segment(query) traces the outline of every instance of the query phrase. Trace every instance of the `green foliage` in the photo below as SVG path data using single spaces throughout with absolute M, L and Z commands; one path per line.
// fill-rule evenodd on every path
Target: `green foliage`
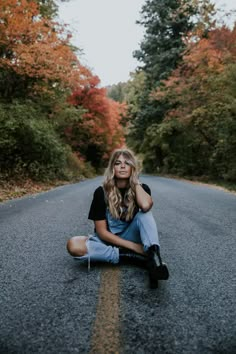
M 110 150 L 123 142 L 123 134 L 120 122 L 125 106 L 106 98 L 106 89 L 94 89 L 100 78 L 93 76 L 89 69 L 81 65 L 75 53 L 77 49 L 70 44 L 71 33 L 61 23 L 55 22 L 58 8 L 58 2 L 68 0 L 34 0 L 25 2 L 14 0 L 4 0 L 1 6 L 2 21 L 0 21 L 0 146 L 0 175 L 7 177 L 28 177 L 39 180 L 56 179 L 72 179 L 83 176 L 93 176 L 96 168 L 102 166 Z M 68 97 L 74 90 L 78 90 L 78 105 L 73 106 Z M 89 102 L 89 108 L 85 105 Z M 97 91 L 101 91 L 99 96 Z M 80 103 L 82 92 L 83 96 Z
M 95 176 L 96 176 L 96 171 L 91 165 L 89 162 L 85 161 L 79 156 L 72 152 L 69 152 L 67 156 L 67 162 L 66 175 L 69 180 L 78 179 L 78 177 L 81 178 L 88 177 L 86 178 L 91 178 Z
M 126 85 L 126 83 L 119 82 L 118 84 L 115 84 L 107 87 L 107 96 L 117 102 L 119 102 L 121 103 L 125 101 Z
M 45 18 L 50 19 L 55 18 L 58 14 L 59 1 L 60 2 L 68 2 L 71 0 L 34 0 L 38 5 L 39 6 L 40 14 Z
M 131 117 L 135 117 L 137 116 L 139 112 L 139 108 L 141 105 L 143 98 L 143 92 L 145 91 L 146 87 L 146 76 L 144 71 L 139 71 L 137 72 L 131 73 L 131 78 L 127 83 L 125 89 L 125 102 L 127 103 L 128 107 L 128 113 Z
M 21 98 L 29 95 L 32 89 L 33 84 L 35 80 L 26 76 L 17 74 L 17 73 L 10 69 L 0 67 L 0 98 L 6 101 L 11 102 L 12 100 Z M 0 55 L 1 57 L 1 52 Z
M 59 139 L 52 126 L 42 115 L 41 111 L 28 102 L 23 104 L 15 102 L 11 105 L 2 104 L 0 107 L 0 149 L 1 151 L 0 164 L 2 172 L 13 174 L 17 171 L 20 173 L 27 173 L 30 177 L 43 180 L 63 176 L 63 172 L 66 165 L 66 160 L 67 152 L 65 147 Z
M 144 72 L 145 80 L 145 85 L 140 93 L 137 106 L 136 111 L 131 110 L 132 126 L 129 133 L 128 140 L 129 145 L 137 152 L 141 152 L 140 148 L 145 130 L 151 125 L 157 123 L 161 123 L 169 109 L 169 105 L 167 101 L 157 102 L 151 98 L 152 92 L 159 86 L 161 81 L 169 76 L 173 69 L 177 67 L 178 63 L 182 60 L 182 56 L 186 47 L 186 42 L 183 40 L 187 37 L 187 33 L 193 29 L 194 25 L 193 16 L 197 14 L 198 9 L 195 3 L 191 1 L 161 0 L 147 0 L 141 11 L 141 19 L 137 22 L 145 27 L 145 32 L 144 38 L 140 45 L 140 49 L 134 52 L 134 57 L 138 59 L 142 64 L 140 71 Z
M 38 4 L 40 13 L 44 18 L 52 19 L 53 18 L 57 15 L 58 10 L 58 6 L 54 0 L 36 0 L 34 1 Z
M 183 176 L 206 176 L 214 180 L 236 181 L 236 76 L 235 51 L 232 45 L 235 41 L 236 28 L 231 31 L 225 26 L 216 28 L 215 13 L 215 6 L 208 0 L 173 1 L 169 0 L 147 0 L 142 10 L 142 17 L 139 23 L 145 26 L 146 32 L 139 51 L 135 51 L 135 55 L 143 64 L 142 71 L 145 78 L 144 86 L 138 95 L 135 91 L 135 79 L 131 80 L 128 85 L 132 100 L 128 102 L 131 121 L 127 139 L 128 145 L 144 156 L 143 166 L 147 172 L 171 173 Z
M 141 20 L 137 22 L 145 27 L 146 32 L 143 41 L 141 42 L 140 49 L 134 52 L 134 57 L 144 64 L 141 69 L 145 71 L 148 78 L 149 85 L 149 89 L 154 88 L 163 79 L 167 78 L 170 73 L 176 66 L 178 62 L 181 58 L 185 45 L 183 41 L 183 36 L 187 34 L 193 27 L 193 23 L 192 16 L 197 14 L 197 7 L 193 5 L 191 1 L 161 0 L 147 0 L 145 4 L 143 5 L 141 13 Z
M 185 125 L 173 119 L 174 120 L 165 121 L 161 124 L 152 126 L 146 131 L 144 142 L 142 146 L 145 158 L 144 161 L 144 167 L 146 171 L 153 172 L 170 173 L 183 176 L 189 175 L 200 176 L 205 172 L 207 165 L 206 155 L 209 155 L 208 144 L 202 144 L 202 142 L 195 130 L 186 129 Z
M 145 170 L 149 172 L 160 172 L 165 173 L 169 172 L 186 174 L 191 172 L 192 166 L 187 167 L 186 162 L 189 158 L 191 161 L 193 147 L 191 137 L 184 131 L 184 127 L 176 120 L 172 120 L 170 121 L 166 121 L 161 124 L 154 124 L 147 129 L 142 147 L 145 156 L 144 165 Z M 181 159 L 177 158 L 181 155 Z
M 230 66 L 221 74 L 209 76 L 206 80 L 207 91 L 201 90 L 201 94 L 199 98 L 199 92 L 190 92 L 193 101 L 194 93 L 201 104 L 188 107 L 188 117 L 184 119 L 176 118 L 167 118 L 160 124 L 154 124 L 149 127 L 145 133 L 145 137 L 141 149 L 144 154 L 144 168 L 149 172 L 171 173 L 183 176 L 206 176 L 215 180 L 236 181 L 236 100 L 235 96 L 236 88 L 236 64 Z M 188 97 L 185 98 L 183 103 L 187 104 Z M 183 114 L 186 107 L 183 107 Z
M 144 136 L 146 129 L 153 124 L 160 123 L 162 122 L 165 115 L 169 108 L 169 102 L 164 100 L 160 103 L 153 99 L 150 94 L 149 89 L 148 91 L 145 87 L 144 90 L 140 91 L 140 95 L 138 98 L 138 104 L 134 107 L 133 105 L 129 105 L 130 119 L 130 127 L 127 138 L 128 145 L 132 148 L 137 152 L 142 153 L 141 147 Z

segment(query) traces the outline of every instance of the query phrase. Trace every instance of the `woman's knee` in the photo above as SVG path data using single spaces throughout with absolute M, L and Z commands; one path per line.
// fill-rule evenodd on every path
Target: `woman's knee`
M 70 254 L 75 257 L 76 256 L 82 256 L 86 254 L 87 252 L 86 242 L 88 238 L 87 236 L 75 236 L 68 240 L 67 245 L 67 249 Z
M 153 218 L 153 215 L 151 211 L 144 212 L 140 211 L 135 215 L 136 220 L 137 219 L 142 220 L 146 219 Z

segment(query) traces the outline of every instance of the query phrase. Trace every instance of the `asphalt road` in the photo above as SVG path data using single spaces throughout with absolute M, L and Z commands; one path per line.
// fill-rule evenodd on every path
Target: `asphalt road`
M 90 271 L 67 254 L 65 246 L 70 236 L 92 234 L 94 225 L 86 218 L 94 189 L 103 181 L 100 177 L 75 184 L 56 188 L 48 192 L 7 202 L 0 204 L 0 353 L 22 353 L 26 354 L 39 353 L 101 353 L 140 354 L 144 353 L 193 354 L 236 354 L 236 320 L 235 263 L 236 198 L 234 194 L 210 187 L 160 177 L 142 176 L 141 181 L 148 184 L 151 188 L 154 201 L 153 212 L 158 225 L 163 259 L 168 263 L 170 274 L 169 280 L 160 282 L 159 289 L 149 290 L 147 274 L 145 270 L 130 266 L 92 265 Z

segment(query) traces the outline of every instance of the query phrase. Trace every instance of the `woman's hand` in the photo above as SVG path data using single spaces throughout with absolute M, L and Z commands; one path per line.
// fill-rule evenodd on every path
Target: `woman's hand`
M 133 176 L 133 178 L 134 179 L 130 180 L 130 184 L 131 188 L 135 193 L 137 191 L 135 190 L 137 185 L 140 185 L 141 183 L 138 178 L 138 176 Z
M 132 242 L 131 248 L 132 246 L 131 250 L 137 253 L 142 255 L 146 255 L 146 254 L 143 249 L 143 245 L 141 244 L 134 243 Z
M 145 191 L 141 185 L 142 184 L 136 184 L 135 191 L 136 201 L 139 207 L 143 212 L 147 212 L 148 211 L 152 208 L 153 204 L 153 201 L 151 196 Z

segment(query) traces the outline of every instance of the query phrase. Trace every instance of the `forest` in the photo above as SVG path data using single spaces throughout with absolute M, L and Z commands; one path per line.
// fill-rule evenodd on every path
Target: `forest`
M 124 144 L 124 136 L 121 121 L 122 117 L 125 112 L 125 104 L 117 102 L 107 97 L 106 88 L 101 88 L 99 78 L 93 75 L 89 69 L 81 65 L 79 58 L 79 48 L 74 48 L 71 43 L 71 34 L 68 28 L 55 21 L 57 10 L 56 4 L 52 1 L 2 0 L 0 6 L 0 147 L 1 181 L 17 178 L 44 181 L 56 179 L 67 180 L 94 175 L 102 168 L 110 152 L 115 148 Z
M 227 25 L 230 16 L 234 16 L 235 12 L 219 14 L 216 10 L 215 5 L 208 0 L 184 1 L 167 0 L 163 1 L 148 0 L 142 8 L 141 19 L 137 22 L 145 28 L 145 35 L 139 49 L 134 52 L 134 56 L 139 60 L 140 66 L 127 83 L 120 83 L 109 88 L 108 95 L 119 102 L 126 102 L 128 124 L 125 135 L 127 143 L 137 153 L 142 157 L 144 170 L 149 173 L 158 174 L 172 175 L 207 181 L 214 181 L 235 185 L 236 177 L 236 27 Z
M 136 24 L 145 28 L 145 34 L 140 46 L 133 54 L 141 64 L 127 82 L 117 84 L 107 88 L 101 87 L 99 78 L 80 62 L 80 48 L 75 48 L 71 42 L 72 34 L 69 27 L 57 21 L 58 5 L 52 0 L 1 0 L 0 7 L 0 185 L 10 180 L 26 180 L 46 182 L 55 180 L 70 181 L 93 176 L 103 171 L 111 151 L 126 144 L 143 160 L 143 172 L 236 183 L 236 26 L 229 27 L 215 9 L 215 5 L 208 0 L 146 0 Z

